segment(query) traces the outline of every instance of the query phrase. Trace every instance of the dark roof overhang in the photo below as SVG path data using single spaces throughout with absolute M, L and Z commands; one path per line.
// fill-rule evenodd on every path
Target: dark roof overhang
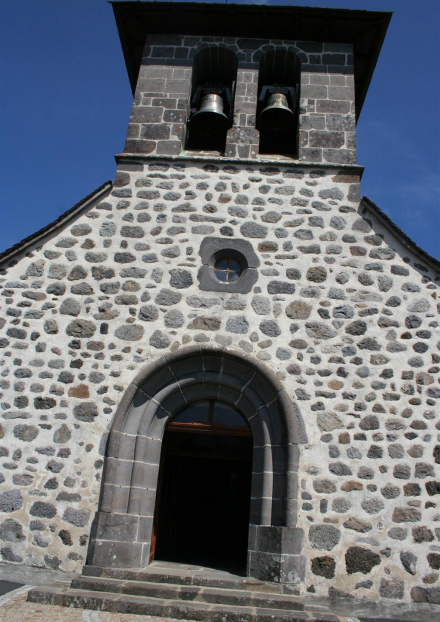
M 359 117 L 392 14 L 391 12 L 267 5 L 211 4 L 198 3 L 138 2 L 112 2 L 131 87 L 134 94 L 147 34 L 175 34 L 294 40 L 342 43 L 348 43 L 354 46 L 355 87 L 356 99 L 356 118 Z
M 363 196 L 360 203 L 358 212 L 363 215 L 367 214 L 368 212 L 374 215 L 379 222 L 399 241 L 401 245 L 414 255 L 427 264 L 430 268 L 438 273 L 440 279 L 440 261 L 422 249 L 391 220 L 372 200 L 365 196 Z

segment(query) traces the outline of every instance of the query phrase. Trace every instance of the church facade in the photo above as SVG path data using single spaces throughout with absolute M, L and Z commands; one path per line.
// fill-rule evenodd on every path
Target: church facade
M 440 602 L 440 438 L 439 263 L 413 244 L 359 188 L 363 169 L 356 161 L 355 127 L 390 17 L 388 13 L 283 7 L 175 4 L 113 3 L 134 96 L 124 153 L 117 155 L 117 176 L 47 227 L 0 256 L 1 320 L 0 549 L 3 561 L 80 572 L 82 567 L 143 569 L 154 559 L 227 568 L 261 580 L 287 584 L 301 593 Z

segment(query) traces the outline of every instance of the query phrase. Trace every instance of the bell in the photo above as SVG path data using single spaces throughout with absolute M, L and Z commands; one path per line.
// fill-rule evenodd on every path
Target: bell
M 258 121 L 259 123 L 259 128 L 263 131 L 277 133 L 292 130 L 295 124 L 295 115 L 289 107 L 287 97 L 284 93 L 274 93 L 269 96 L 268 103 L 265 109 L 260 113 Z
M 207 138 L 217 136 L 219 133 L 224 132 L 228 129 L 229 121 L 228 117 L 224 114 L 223 110 L 224 106 L 222 97 L 215 93 L 208 93 L 203 96 L 199 110 L 192 116 L 191 124 L 192 131 L 202 131 Z

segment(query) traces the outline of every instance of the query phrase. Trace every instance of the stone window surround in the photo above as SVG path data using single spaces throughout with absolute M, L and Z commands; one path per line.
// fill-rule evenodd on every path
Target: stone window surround
M 199 252 L 202 261 L 202 265 L 198 272 L 199 288 L 203 291 L 211 291 L 229 293 L 249 293 L 256 282 L 258 278 L 258 273 L 257 268 L 261 264 L 250 242 L 237 238 L 232 239 L 224 238 L 216 238 L 210 237 L 204 239 L 201 244 Z M 236 281 L 229 283 L 219 281 L 215 276 L 213 268 L 215 263 L 224 253 L 239 261 L 242 268 L 242 272 L 240 276 Z
M 124 394 L 112 424 L 107 447 L 100 505 L 92 530 L 87 564 L 102 567 L 143 567 L 148 566 L 162 438 L 167 424 L 175 412 L 196 399 L 220 399 L 234 406 L 248 422 L 253 434 L 253 460 L 247 574 L 258 579 L 295 583 L 299 582 L 305 575 L 305 558 L 300 554 L 303 546 L 303 531 L 297 528 L 297 510 L 299 443 L 305 441 L 299 410 L 289 397 L 275 374 L 262 363 L 240 354 L 215 347 L 193 346 L 162 356 L 140 372 Z

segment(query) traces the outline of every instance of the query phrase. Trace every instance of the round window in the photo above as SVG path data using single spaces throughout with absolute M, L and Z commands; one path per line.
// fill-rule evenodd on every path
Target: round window
M 226 283 L 232 283 L 236 281 L 240 276 L 242 272 L 242 268 L 240 263 L 237 260 L 230 257 L 225 257 L 217 261 L 214 266 L 214 274 L 218 281 Z
M 202 260 L 202 264 L 197 275 L 200 282 L 200 289 L 206 291 L 213 291 L 229 293 L 248 293 L 252 288 L 258 277 L 257 267 L 259 266 L 259 261 L 250 243 L 240 239 L 233 239 L 213 238 L 209 237 L 203 240 L 199 252 Z

